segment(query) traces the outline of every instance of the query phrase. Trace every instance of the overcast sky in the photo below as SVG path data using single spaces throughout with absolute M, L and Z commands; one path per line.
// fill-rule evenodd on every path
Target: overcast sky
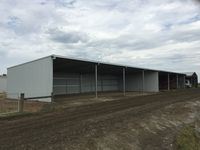
M 63 55 L 67 57 L 74 57 L 129 65 L 157 69 L 181 72 L 186 72 L 195 71 L 200 75 L 200 2 L 193 0 L 30 0 L 0 0 L 0 73 L 6 73 L 6 68 L 10 66 L 14 65 L 52 54 Z

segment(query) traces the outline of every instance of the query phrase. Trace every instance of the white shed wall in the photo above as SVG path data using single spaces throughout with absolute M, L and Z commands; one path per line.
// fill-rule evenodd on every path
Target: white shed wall
M 21 93 L 25 93 L 25 97 L 35 97 L 50 96 L 52 92 L 53 86 L 53 66 L 52 59 L 51 57 L 48 57 L 27 63 L 13 67 L 9 68 L 7 73 L 8 79 L 7 89 L 9 98 L 17 98 L 17 94 Z M 46 101 L 50 102 L 52 98 L 48 98 L 44 99 L 37 99 L 40 101 Z
M 1 78 L 0 76 L 0 93 L 5 92 L 7 92 L 7 77 L 6 76 L 2 76 Z
M 145 71 L 144 76 L 144 85 L 145 83 L 144 87 L 144 91 L 151 92 L 159 92 L 159 76 L 158 72 L 155 72 Z

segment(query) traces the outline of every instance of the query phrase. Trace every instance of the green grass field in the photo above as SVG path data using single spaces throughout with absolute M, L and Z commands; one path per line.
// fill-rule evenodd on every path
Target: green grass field
M 187 126 L 183 128 L 179 134 L 176 139 L 176 142 L 177 150 L 200 150 L 200 133 L 198 133 L 198 132 L 192 124 L 191 126 Z

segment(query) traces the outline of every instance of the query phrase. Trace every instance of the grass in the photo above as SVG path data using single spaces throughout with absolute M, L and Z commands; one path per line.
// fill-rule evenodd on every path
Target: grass
M 55 109 L 54 105 L 49 104 L 45 104 L 47 105 L 44 105 L 40 111 L 32 112 L 34 111 L 26 111 L 26 110 L 22 112 L 13 111 L 11 112 L 7 112 L 1 113 L 0 111 L 0 120 L 14 119 L 19 118 L 17 119 L 29 116 L 35 116 L 40 115 L 45 113 L 49 113 L 58 110 L 56 109 Z
M 5 100 L 5 99 L 0 98 L 0 115 L 1 113 L 5 113 L 16 112 L 18 109 L 18 102 L 16 101 L 10 101 L 10 102 Z
M 5 120 L 10 119 L 19 118 L 27 116 L 29 116 L 33 115 L 33 113 L 25 112 L 22 113 L 18 112 L 11 112 L 13 113 L 8 113 L 0 114 L 0 120 L 4 120 L 7 119 Z
M 44 108 L 44 110 L 43 111 L 43 107 L 45 107 L 46 103 L 45 105 L 42 103 L 32 101 L 34 102 L 29 101 L 31 102 L 24 102 L 24 112 L 20 113 L 19 111 L 18 113 L 18 101 L 14 100 L 6 100 L 4 96 L 1 96 L 4 94 L 0 94 L 0 120 L 11 119 L 24 117 L 29 116 L 34 114 L 36 115 L 40 113 L 40 112 L 44 112 L 48 110 L 45 109 L 51 109 L 49 108 Z
M 51 104 L 46 104 L 42 107 L 41 112 L 45 112 L 44 113 L 48 112 L 52 112 L 56 110 L 56 104 L 49 103 Z
M 200 150 L 200 136 L 198 132 L 193 125 L 188 126 L 184 127 L 178 135 L 176 139 L 176 144 L 177 150 Z

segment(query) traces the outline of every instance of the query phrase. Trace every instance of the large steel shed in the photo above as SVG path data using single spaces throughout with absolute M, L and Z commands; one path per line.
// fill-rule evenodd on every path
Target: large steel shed
M 121 92 L 125 95 L 129 91 L 154 92 L 158 92 L 161 90 L 167 90 L 180 88 L 184 88 L 184 84 L 185 74 L 151 69 L 128 66 L 107 63 L 84 60 L 71 58 L 56 55 L 52 55 L 46 57 L 15 66 L 8 68 L 8 82 L 7 89 L 9 98 L 17 98 L 17 94 L 24 93 L 26 97 L 47 97 L 38 100 L 50 102 L 53 100 L 47 96 L 56 95 L 63 95 L 74 94 L 89 93 L 93 92 L 97 98 L 98 96 L 98 92 L 105 92 L 114 91 Z

